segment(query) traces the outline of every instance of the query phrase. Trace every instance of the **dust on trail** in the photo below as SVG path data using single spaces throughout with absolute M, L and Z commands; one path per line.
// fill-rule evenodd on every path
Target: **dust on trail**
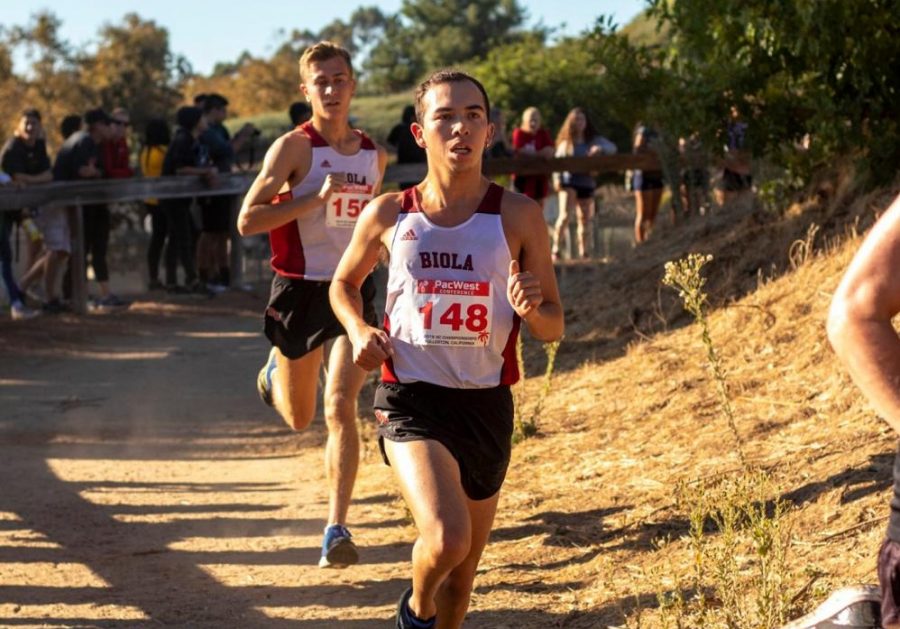
M 4 479 L 0 496 L 0 626 L 93 626 L 326 627 L 339 618 L 341 627 L 385 627 L 405 582 L 413 532 L 368 436 L 362 473 L 351 517 L 365 564 L 347 571 L 323 571 L 316 568 L 327 505 L 321 460 L 324 429 L 320 418 L 304 435 L 294 435 L 255 397 L 254 378 L 267 347 L 259 332 L 258 301 L 239 294 L 210 302 L 162 307 L 138 303 L 127 314 L 39 319 L 0 328 L 0 454 Z

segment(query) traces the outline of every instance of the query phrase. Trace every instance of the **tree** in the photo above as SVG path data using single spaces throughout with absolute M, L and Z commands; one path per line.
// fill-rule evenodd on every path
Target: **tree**
M 492 50 L 525 37 L 519 29 L 528 15 L 516 0 L 404 0 L 400 13 L 388 19 L 385 23 L 381 40 L 375 44 L 365 65 L 373 88 L 395 91 L 410 86 L 427 71 L 484 57 Z
M 133 120 L 139 127 L 150 118 L 169 115 L 181 99 L 181 94 L 178 88 L 184 77 L 190 73 L 190 67 L 183 57 L 172 54 L 169 47 L 168 31 L 151 21 L 142 20 L 137 14 L 128 13 L 119 25 L 107 24 L 101 28 L 98 48 L 94 55 L 81 57 L 82 82 L 92 90 L 96 104 L 109 110 L 118 106 L 127 107 Z
M 57 123 L 66 115 L 73 112 L 82 113 L 90 101 L 90 91 L 81 84 L 76 58 L 76 52 L 69 43 L 59 36 L 61 22 L 52 12 L 42 11 L 33 15 L 27 26 L 15 26 L 9 30 L 4 47 L 10 56 L 16 50 L 24 51 L 24 56 L 30 63 L 28 70 L 24 75 L 12 77 L 7 81 L 11 90 L 7 94 L 4 85 L 4 96 L 0 101 L 3 108 L 3 118 L 13 125 L 17 122 L 19 112 L 26 106 L 37 108 L 42 114 L 45 129 L 52 143 L 56 143 L 58 139 Z

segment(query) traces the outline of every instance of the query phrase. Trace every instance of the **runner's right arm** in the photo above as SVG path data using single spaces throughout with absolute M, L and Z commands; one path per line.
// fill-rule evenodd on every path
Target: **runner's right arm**
M 385 331 L 368 325 L 363 318 L 363 303 L 360 287 L 377 262 L 382 244 L 387 247 L 399 212 L 399 194 L 389 193 L 378 197 L 365 207 L 354 229 L 352 240 L 343 255 L 334 274 L 329 291 L 330 302 L 335 315 L 347 331 L 353 347 L 353 358 L 356 365 L 367 370 L 375 369 L 393 353 L 389 336 Z
M 322 207 L 334 191 L 338 190 L 346 181 L 346 174 L 330 173 L 319 191 L 276 203 L 272 203 L 287 184 L 304 179 L 309 171 L 312 152 L 309 140 L 304 134 L 292 132 L 277 139 L 267 152 L 261 170 L 245 196 L 237 221 L 238 232 L 243 236 L 268 232 Z
M 835 294 L 830 308 L 827 326 L 829 340 L 854 381 L 875 409 L 896 431 L 900 433 L 900 340 L 891 322 L 892 318 L 900 312 L 900 274 L 896 273 L 900 265 L 900 195 L 875 225 L 854 257 Z

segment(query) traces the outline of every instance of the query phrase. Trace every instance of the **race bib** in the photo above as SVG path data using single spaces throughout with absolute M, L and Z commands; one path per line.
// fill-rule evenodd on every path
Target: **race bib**
M 334 228 L 353 228 L 361 211 L 372 198 L 372 185 L 345 184 L 330 196 L 326 208 L 326 226 Z
M 491 286 L 490 282 L 458 280 L 417 280 L 414 298 L 415 313 L 411 313 L 411 341 L 418 345 L 485 347 L 490 342 L 492 311 Z

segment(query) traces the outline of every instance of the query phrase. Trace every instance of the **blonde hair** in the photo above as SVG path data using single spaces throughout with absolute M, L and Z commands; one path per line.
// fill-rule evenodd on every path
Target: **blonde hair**
M 306 80 L 306 74 L 312 62 L 316 62 L 325 61 L 332 58 L 339 57 L 345 61 L 351 77 L 353 77 L 353 69 L 349 52 L 341 46 L 330 41 L 321 41 L 305 49 L 299 60 L 299 70 L 301 81 Z

